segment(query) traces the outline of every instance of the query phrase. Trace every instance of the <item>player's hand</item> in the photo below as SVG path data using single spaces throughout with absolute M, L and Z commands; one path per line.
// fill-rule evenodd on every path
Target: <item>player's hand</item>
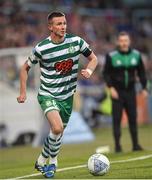
M 148 95 L 148 91 L 144 89 L 141 91 L 141 93 L 146 99 Z
M 17 98 L 18 103 L 24 103 L 26 99 L 26 94 L 22 94 L 18 97 Z
M 114 87 L 111 87 L 110 89 L 111 97 L 114 99 L 119 99 L 119 95 L 117 91 Z
M 88 69 L 82 69 L 81 72 L 82 76 L 88 79 L 88 77 L 89 79 L 92 73 L 91 72 L 90 73 Z M 90 71 L 91 71 L 92 70 L 90 70 Z

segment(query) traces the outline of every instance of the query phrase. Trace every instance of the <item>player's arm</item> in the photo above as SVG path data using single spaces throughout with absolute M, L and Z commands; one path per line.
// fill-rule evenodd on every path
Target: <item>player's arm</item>
M 141 55 L 140 56 L 139 63 L 137 67 L 137 71 L 140 81 L 142 85 L 143 90 L 142 91 L 143 95 L 146 96 L 148 95 L 148 93 L 146 89 L 147 81 L 145 69 Z
M 88 44 L 84 39 L 80 38 L 79 39 L 79 43 L 81 55 L 82 53 L 89 61 L 89 63 L 88 63 L 86 68 L 81 70 L 81 74 L 86 78 L 90 78 L 90 77 L 94 71 L 98 63 L 97 58 L 93 51 L 90 49 Z
M 18 98 L 17 99 L 18 103 L 24 103 L 26 99 L 26 86 L 28 77 L 28 73 L 30 69 L 33 65 L 35 65 L 40 61 L 41 57 L 41 55 L 39 51 L 38 50 L 37 46 L 34 48 L 33 49 L 31 54 L 28 58 L 28 59 L 21 68 L 20 73 L 20 94 Z
M 24 103 L 26 99 L 26 86 L 28 77 L 28 73 L 30 69 L 30 66 L 29 66 L 27 61 L 26 61 L 21 68 L 20 73 L 20 93 L 19 97 L 17 97 L 18 104 L 19 103 Z
M 108 53 L 105 57 L 105 63 L 103 71 L 103 76 L 106 83 L 109 88 L 113 87 L 112 86 L 111 73 L 112 68 L 111 65 L 111 58 Z
M 107 54 L 105 60 L 105 64 L 103 73 L 104 79 L 106 83 L 108 88 L 109 88 L 112 98 L 117 99 L 119 98 L 118 92 L 117 91 L 113 86 L 111 78 L 112 65 L 111 64 L 111 56 L 110 58 L 109 54 Z
M 91 51 L 90 50 L 90 54 L 91 55 L 87 56 L 87 58 L 89 61 L 88 65 L 87 65 L 86 69 L 82 69 L 81 72 L 82 75 L 86 78 L 90 78 L 90 77 L 94 71 L 98 63 L 96 55 Z

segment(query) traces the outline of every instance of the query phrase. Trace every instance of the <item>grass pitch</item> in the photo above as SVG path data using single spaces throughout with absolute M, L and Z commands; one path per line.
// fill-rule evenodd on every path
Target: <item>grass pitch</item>
M 115 154 L 113 151 L 113 140 L 112 135 L 111 128 L 108 128 L 95 130 L 96 140 L 92 142 L 80 144 L 67 145 L 63 145 L 60 153 L 59 160 L 59 168 L 62 168 L 74 166 L 86 164 L 89 156 L 93 154 L 98 146 L 109 145 L 111 149 L 111 153 L 107 154 L 107 156 L 111 162 L 115 161 L 128 159 L 147 155 L 152 154 L 152 125 L 146 125 L 148 126 L 143 126 L 139 128 L 139 137 L 141 145 L 143 146 L 145 150 L 141 152 L 131 152 L 131 143 L 129 134 L 127 128 L 123 129 L 122 134 L 122 141 L 123 153 Z M 83 168 L 76 169 L 59 172 L 57 172 L 54 179 L 96 179 L 117 178 L 115 179 L 122 178 L 129 178 L 127 179 L 136 178 L 148 178 L 152 178 L 152 157 L 147 159 L 135 161 L 120 163 L 112 163 L 110 170 L 106 175 L 102 176 L 92 176 L 85 167 Z M 27 146 L 25 147 L 18 147 L 0 150 L 0 179 L 12 178 L 37 173 L 34 169 L 34 164 L 36 159 L 40 152 L 40 148 L 32 148 Z M 40 175 L 32 177 L 34 179 L 43 179 L 43 176 Z

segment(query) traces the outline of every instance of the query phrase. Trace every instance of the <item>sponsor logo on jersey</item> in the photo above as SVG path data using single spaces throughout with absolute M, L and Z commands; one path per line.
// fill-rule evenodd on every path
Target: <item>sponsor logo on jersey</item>
M 55 68 L 56 72 L 60 72 L 61 74 L 65 74 L 69 73 L 72 69 L 73 65 L 73 60 L 71 59 L 67 59 L 69 60 L 65 60 L 60 62 L 55 63 Z
M 52 102 L 48 100 L 47 102 L 46 100 L 46 106 L 48 106 L 48 107 L 52 105 Z

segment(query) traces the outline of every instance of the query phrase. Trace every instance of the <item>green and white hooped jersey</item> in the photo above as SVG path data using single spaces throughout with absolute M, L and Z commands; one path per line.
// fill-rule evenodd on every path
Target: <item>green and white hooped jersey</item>
M 85 52 L 90 52 L 89 45 L 81 38 L 77 36 L 66 34 L 63 42 L 59 44 L 56 44 L 52 42 L 50 37 L 49 37 L 37 44 L 35 48 L 33 50 L 31 56 L 29 56 L 28 61 L 28 65 L 31 66 L 36 64 L 39 63 L 40 67 L 41 76 L 40 77 L 40 83 L 39 94 L 42 95 L 47 96 L 51 96 L 57 99 L 62 99 L 60 100 L 66 99 L 71 96 L 72 96 L 76 89 L 77 80 L 78 66 L 79 58 L 80 54 L 84 54 L 85 56 Z

